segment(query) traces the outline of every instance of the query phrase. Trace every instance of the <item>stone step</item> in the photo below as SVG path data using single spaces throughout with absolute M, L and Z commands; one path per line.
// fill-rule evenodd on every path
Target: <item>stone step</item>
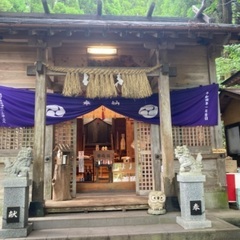
M 200 239 L 207 240 L 235 240 L 240 239 L 240 228 L 229 223 L 211 214 L 207 214 L 207 218 L 213 223 L 211 228 L 194 229 L 186 230 L 176 223 L 176 217 L 180 216 L 180 212 L 172 212 L 161 215 L 150 215 L 145 211 L 133 211 L 119 212 L 115 211 L 113 212 L 106 212 L 71 214 L 50 214 L 41 218 L 30 218 L 29 220 L 33 225 L 33 230 L 28 237 L 21 239 L 28 240 L 36 239 L 41 240 L 55 240 L 60 239 L 77 240 L 110 240 L 144 240 L 148 239 L 161 240 L 174 240 L 187 239 L 196 240 Z
M 47 240 L 111 240 L 187 240 L 185 239 L 198 240 L 238 240 L 240 235 L 239 236 L 239 231 L 233 230 L 216 231 L 207 229 L 208 230 L 180 230 L 175 228 L 171 225 L 163 226 L 156 224 L 154 225 L 150 225 L 145 228 L 138 226 L 127 226 L 124 228 L 120 226 L 111 227 L 105 228 L 106 227 L 90 228 L 80 228 L 51 229 L 53 230 L 48 229 L 44 231 L 34 231 L 26 238 L 21 238 L 17 240 Z
M 96 212 L 84 213 L 62 214 L 50 214 L 43 217 L 31 218 L 30 217 L 29 222 L 33 223 L 33 230 L 47 229 L 74 228 L 95 227 L 123 226 L 136 225 L 162 224 L 173 223 L 173 219 L 171 216 L 175 213 L 170 213 L 162 215 L 151 215 L 146 212 L 148 211 L 112 211 L 108 212 Z

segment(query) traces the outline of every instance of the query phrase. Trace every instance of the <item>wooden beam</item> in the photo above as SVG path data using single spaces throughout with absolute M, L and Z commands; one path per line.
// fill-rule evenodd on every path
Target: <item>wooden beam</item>
M 102 16 L 102 0 L 98 0 L 97 3 L 97 16 Z
M 152 2 L 147 13 L 147 18 L 151 18 L 154 10 L 155 8 L 155 2 Z
M 202 0 L 202 3 L 200 9 L 198 9 L 197 14 L 196 12 L 195 18 L 201 18 L 204 10 L 206 9 L 206 0 Z
M 214 20 L 205 14 L 201 12 L 205 9 L 202 10 L 198 8 L 194 5 L 193 4 L 192 9 L 195 14 L 196 12 L 195 19 L 202 19 L 204 22 L 209 23 L 214 22 L 212 21 Z
M 42 4 L 44 9 L 44 11 L 46 14 L 50 14 L 50 11 L 48 5 L 47 0 L 42 0 Z

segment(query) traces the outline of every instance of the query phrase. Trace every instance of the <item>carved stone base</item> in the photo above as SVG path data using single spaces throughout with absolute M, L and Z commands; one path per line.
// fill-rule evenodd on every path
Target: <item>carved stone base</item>
M 181 216 L 176 217 L 176 222 L 180 225 L 185 229 L 206 228 L 211 227 L 211 221 L 207 220 L 205 215 L 205 211 L 204 188 L 204 183 L 206 180 L 206 175 L 178 175 L 177 178 L 180 188 L 180 196 Z
M 176 222 L 185 229 L 192 229 L 207 228 L 211 228 L 212 226 L 212 225 L 211 221 L 206 219 L 197 221 L 198 220 L 193 221 L 191 220 L 187 220 L 179 216 L 176 217 Z
M 28 223 L 28 224 L 25 228 L 15 229 L 1 229 L 0 232 L 0 238 L 3 239 L 9 238 L 13 239 L 18 238 L 27 237 L 32 231 L 33 227 L 32 223 Z
M 148 214 L 157 215 L 162 215 L 166 213 L 166 210 L 164 209 L 158 210 L 148 209 Z
M 3 183 L 4 187 L 4 195 L 3 208 L 2 225 L 2 229 L 18 229 L 25 228 L 28 224 L 28 214 L 29 192 L 29 187 L 32 181 L 27 178 L 29 177 L 9 177 L 5 179 Z

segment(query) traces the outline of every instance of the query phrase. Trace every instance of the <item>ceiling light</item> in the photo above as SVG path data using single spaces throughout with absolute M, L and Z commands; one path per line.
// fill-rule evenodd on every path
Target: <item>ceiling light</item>
M 112 55 L 117 54 L 117 50 L 116 48 L 108 47 L 91 47 L 87 48 L 87 53 L 91 54 L 104 55 Z

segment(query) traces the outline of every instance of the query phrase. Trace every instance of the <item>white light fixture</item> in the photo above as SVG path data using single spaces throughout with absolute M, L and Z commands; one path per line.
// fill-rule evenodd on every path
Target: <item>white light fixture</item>
M 108 47 L 104 47 L 98 46 L 100 47 L 95 46 L 97 47 L 91 47 L 87 48 L 87 53 L 91 54 L 102 55 L 113 55 L 117 54 L 117 50 L 116 48 Z

